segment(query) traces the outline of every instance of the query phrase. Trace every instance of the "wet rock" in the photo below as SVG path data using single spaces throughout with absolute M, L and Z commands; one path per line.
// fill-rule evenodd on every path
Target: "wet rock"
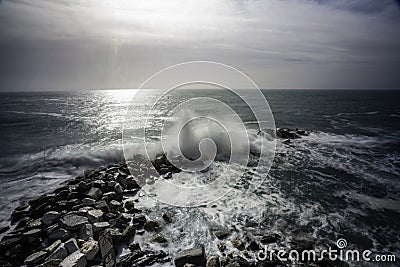
M 121 194 L 122 194 L 124 189 L 123 188 L 120 183 L 116 183 L 114 187 L 113 188 L 116 193 Z
M 96 203 L 96 201 L 94 199 L 90 198 L 84 198 L 82 201 L 82 205 L 85 206 L 90 206 L 90 207 L 95 205 Z
M 84 206 L 86 207 L 81 207 L 77 212 L 78 215 L 82 216 L 86 216 L 88 211 L 93 209 L 92 207 Z
M 58 240 L 56 239 L 65 240 L 69 235 L 69 231 L 68 231 L 64 229 L 60 228 L 55 230 L 49 234 L 49 238 L 53 240 Z
M 227 237 L 231 234 L 230 231 L 226 230 L 214 230 L 213 232 L 216 237 L 221 240 L 226 238 Z
M 41 219 L 42 223 L 48 226 L 53 224 L 57 221 L 60 216 L 60 213 L 56 211 L 50 211 L 46 213 L 45 213 Z
M 128 241 L 134 237 L 136 232 L 136 229 L 131 225 L 130 225 L 126 226 L 126 227 L 122 233 L 121 238 L 122 241 Z
M 63 260 L 66 256 L 67 258 L 68 252 L 63 243 L 61 243 L 50 255 L 48 258 L 49 259 L 58 259 Z
M 65 242 L 64 245 L 68 252 L 70 254 L 74 252 L 79 250 L 79 248 L 77 242 L 75 238 L 71 238 Z
M 161 234 L 158 234 L 154 235 L 154 236 L 150 238 L 150 242 L 153 243 L 167 243 L 167 239 L 162 235 Z
M 206 267 L 220 267 L 220 263 L 219 258 L 218 256 L 212 256 L 210 257 L 209 257 L 208 261 L 207 259 Z
M 167 213 L 163 213 L 162 217 L 166 223 L 171 223 L 172 221 L 172 215 L 170 213 L 166 212 Z
M 140 225 L 142 228 L 147 219 L 146 218 L 143 214 L 134 214 L 133 218 L 132 216 L 132 221 L 133 225 L 134 225 L 140 228 Z
M 124 206 L 125 209 L 129 211 L 130 210 L 134 209 L 135 208 L 135 204 L 134 200 L 130 199 L 130 200 L 125 201 Z
M 49 253 L 51 253 L 62 243 L 61 240 L 57 240 L 55 241 L 50 245 L 46 248 L 43 250 Z
M 87 260 L 90 261 L 94 259 L 99 251 L 99 246 L 97 241 L 89 241 L 85 243 L 84 243 L 81 248 L 80 251 L 84 254 L 85 254 Z
M 12 213 L 11 218 L 11 223 L 15 223 L 25 217 L 29 215 L 29 211 L 23 210 L 16 210 Z
M 100 189 L 96 187 L 92 187 L 86 195 L 87 196 L 95 200 L 101 199 L 99 198 L 101 197 L 103 193 L 102 193 L 101 189 Z
M 0 230 L 0 234 L 2 234 L 10 229 L 10 227 L 8 226 L 3 226 L 5 227 L 1 227 Z
M 93 227 L 90 223 L 86 224 L 79 230 L 79 235 L 78 233 L 79 238 L 85 241 L 90 240 L 88 239 L 93 238 Z
M 78 215 L 74 213 L 70 213 L 60 218 L 62 219 L 59 220 L 59 225 L 63 228 L 69 230 L 78 230 L 84 225 L 90 222 L 88 220 L 86 217 Z
M 174 262 L 177 267 L 183 267 L 186 263 L 193 264 L 199 266 L 205 266 L 206 264 L 206 260 L 204 248 L 203 246 L 195 248 L 187 250 L 186 250 L 177 254 L 175 258 Z
M 244 250 L 245 246 L 244 248 L 244 244 L 243 241 L 239 238 L 235 238 L 229 241 L 231 242 L 231 243 L 233 247 L 234 247 L 240 250 Z
M 87 213 L 87 217 L 90 223 L 93 223 L 98 222 L 102 219 L 103 215 L 104 214 L 102 210 L 92 209 L 94 210 L 89 210 Z
M 122 203 L 118 201 L 114 200 L 111 200 L 109 203 L 110 206 L 112 210 L 118 210 L 121 206 L 122 208 Z
M 24 233 L 22 234 L 24 235 L 22 235 L 24 239 L 28 242 L 33 242 L 39 238 L 41 234 L 41 229 L 33 229 L 28 231 Z
M 123 256 L 117 259 L 117 266 L 127 267 L 136 266 L 151 266 L 155 264 L 156 263 L 163 263 L 171 261 L 168 257 L 167 253 L 163 251 L 153 252 L 155 251 L 134 251 L 134 253 L 130 253 Z
M 160 223 L 156 221 L 146 221 L 144 224 L 144 229 L 147 231 L 153 232 L 160 229 L 161 227 Z
M 109 207 L 106 201 L 104 200 L 100 200 L 102 201 L 98 201 L 95 206 L 97 210 L 98 209 L 99 209 L 106 213 L 110 211 Z
M 76 251 L 67 257 L 60 263 L 60 267 L 85 267 L 87 264 L 86 258 L 84 254 L 79 251 Z
M 281 238 L 282 237 L 278 234 L 274 233 L 270 234 L 268 234 L 264 235 L 261 239 L 261 243 L 263 244 L 267 244 L 274 243 L 280 240 Z
M 44 267 L 58 267 L 60 264 L 62 260 L 58 259 L 51 259 L 46 260 L 42 265 L 39 266 Z
M 24 264 L 26 264 L 28 266 L 34 266 L 38 265 L 41 262 L 46 258 L 47 252 L 43 251 L 38 251 L 40 252 L 36 252 L 30 255 L 24 260 Z
M 110 227 L 110 224 L 107 222 L 97 222 L 93 224 L 93 229 L 95 233 L 99 233 L 103 231 L 105 229 Z
M 246 248 L 247 250 L 254 251 L 259 251 L 261 249 L 259 245 L 255 240 L 251 240 L 247 247 Z
M 218 242 L 217 247 L 220 252 L 224 252 L 226 248 L 226 244 L 224 243 L 219 243 Z

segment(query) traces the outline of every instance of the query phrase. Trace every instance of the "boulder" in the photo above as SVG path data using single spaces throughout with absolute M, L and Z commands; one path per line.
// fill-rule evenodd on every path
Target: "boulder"
M 87 206 L 91 207 L 89 206 L 93 206 L 97 203 L 96 202 L 94 199 L 90 198 L 85 198 L 82 200 L 82 204 L 83 206 Z
M 93 224 L 93 229 L 96 234 L 100 233 L 105 229 L 110 227 L 110 224 L 107 222 L 97 222 Z
M 56 211 L 50 211 L 46 213 L 45 213 L 41 219 L 42 222 L 47 226 L 51 225 L 57 221 L 60 216 L 60 213 Z
M 87 218 L 88 218 L 90 223 L 93 223 L 98 222 L 102 219 L 103 213 L 104 215 L 103 211 L 96 209 L 92 209 L 94 210 L 89 210 L 87 213 Z
M 79 251 L 76 251 L 67 257 L 60 263 L 60 267 L 85 267 L 87 264 L 86 258 L 84 254 Z
M 51 253 L 62 243 L 61 240 L 57 240 L 55 241 L 50 245 L 43 250 L 49 253 Z
M 162 217 L 166 223 L 171 223 L 172 221 L 172 215 L 169 213 L 163 213 Z
M 61 240 L 65 240 L 69 235 L 69 231 L 68 231 L 64 229 L 60 228 L 53 231 L 49 234 L 49 238 L 52 240 L 56 240 L 60 239 Z
M 183 267 L 186 263 L 193 264 L 199 266 L 205 266 L 206 264 L 206 258 L 204 248 L 203 246 L 195 248 L 194 248 L 178 253 L 175 258 L 174 262 L 177 267 Z
M 82 227 L 79 231 L 79 235 L 78 233 L 79 238 L 85 241 L 87 241 L 94 236 L 93 233 L 93 226 L 89 223 L 82 226 Z
M 233 247 L 234 247 L 240 250 L 244 250 L 245 246 L 244 248 L 244 244 L 243 241 L 239 238 L 235 238 L 230 241 Z
M 101 197 L 103 193 L 102 193 L 101 189 L 100 189 L 96 187 L 92 187 L 86 195 L 90 198 L 97 200 Z
M 87 260 L 90 261 L 94 259 L 99 251 L 99 246 L 97 241 L 89 241 L 85 243 L 84 243 L 81 248 L 80 251 L 84 254 L 85 254 Z
M 68 252 L 70 254 L 74 252 L 79 250 L 79 248 L 77 242 L 75 238 L 71 238 L 65 242 L 64 245 Z
M 216 237 L 221 240 L 224 239 L 231 234 L 230 231 L 226 230 L 214 230 L 213 232 Z
M 210 257 L 209 257 L 208 261 L 207 259 L 206 267 L 220 267 L 220 261 L 218 256 L 212 256 Z
M 84 225 L 90 222 L 88 220 L 86 217 L 78 215 L 74 213 L 69 213 L 59 219 L 59 225 L 63 228 L 69 230 L 78 230 Z
M 161 234 L 158 234 L 154 235 L 154 236 L 150 238 L 150 242 L 153 243 L 166 243 L 168 242 L 166 238 L 162 235 Z
M 67 258 L 68 252 L 63 243 L 61 243 L 51 254 L 51 255 L 47 258 L 51 260 L 54 259 L 58 259 L 63 260 L 66 256 Z
M 155 221 L 146 221 L 144 224 L 144 228 L 146 231 L 150 231 L 152 232 L 157 230 L 161 228 L 161 226 L 159 222 Z
M 40 252 L 36 252 L 30 255 L 24 260 L 24 264 L 30 266 L 36 266 L 46 258 L 47 252 L 43 251 L 38 251 Z
M 261 239 L 261 243 L 263 244 L 267 244 L 274 243 L 280 240 L 281 238 L 282 237 L 278 234 L 274 233 L 270 234 L 268 234 L 264 235 Z

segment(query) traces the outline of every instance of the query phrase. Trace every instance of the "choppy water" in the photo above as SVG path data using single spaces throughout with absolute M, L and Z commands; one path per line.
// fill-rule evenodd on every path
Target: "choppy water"
M 340 237 L 346 238 L 350 245 L 356 248 L 368 248 L 376 252 L 390 252 L 399 256 L 400 206 L 400 92 L 382 91 L 264 90 L 264 94 L 268 100 L 275 118 L 276 126 L 304 129 L 312 132 L 309 136 L 284 144 L 279 140 L 274 163 L 262 186 L 252 196 L 235 189 L 221 200 L 208 206 L 194 209 L 186 208 L 169 208 L 175 217 L 174 223 L 165 227 L 163 233 L 169 237 L 170 243 L 167 249 L 173 252 L 197 243 L 206 244 L 208 251 L 215 251 L 215 240 L 209 229 L 221 226 L 238 229 L 240 234 L 254 235 L 260 232 L 269 231 L 280 233 L 286 238 L 281 245 L 288 243 L 295 236 L 305 236 L 321 247 L 332 244 Z M 1 223 L 6 225 L 12 210 L 22 201 L 52 190 L 65 180 L 80 174 L 83 170 L 124 160 L 121 144 L 121 130 L 126 108 L 134 92 L 128 90 L 108 91 L 16 93 L 2 93 L 0 100 L 0 142 L 2 149 L 0 155 L 0 179 Z M 238 110 L 247 127 L 252 128 L 254 118 L 235 101 L 229 104 Z M 229 101 L 225 91 L 204 90 L 201 94 Z M 160 216 L 159 207 L 149 200 L 140 204 L 150 209 L 150 216 Z M 174 96 L 178 100 L 199 96 L 199 91 L 187 90 Z M 174 179 L 190 180 L 207 174 L 179 173 Z M 163 116 L 170 106 L 159 104 L 157 116 Z M 135 104 L 138 116 L 142 116 L 142 101 Z M 225 162 L 219 162 L 214 172 L 224 167 Z

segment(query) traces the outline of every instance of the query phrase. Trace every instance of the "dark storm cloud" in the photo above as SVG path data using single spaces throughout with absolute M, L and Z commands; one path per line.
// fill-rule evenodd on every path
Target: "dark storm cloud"
M 77 0 L 59 1 L 8 0 L 0 3 L 0 90 L 57 90 L 103 88 L 135 88 L 151 74 L 167 66 L 186 61 L 197 60 L 219 61 L 236 67 L 246 72 L 263 88 L 400 88 L 400 78 L 395 71 L 400 68 L 400 38 L 394 38 L 400 34 L 399 8 L 395 1 L 387 0 L 292 0 L 248 1 L 226 0 L 205 2 L 200 0 L 179 1 L 174 4 L 163 0 L 139 1 L 100 1 L 90 0 L 83 2 Z

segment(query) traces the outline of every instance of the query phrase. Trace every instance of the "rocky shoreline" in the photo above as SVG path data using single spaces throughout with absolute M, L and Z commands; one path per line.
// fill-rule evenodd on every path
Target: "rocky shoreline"
M 146 216 L 146 212 L 136 208 L 139 196 L 140 187 L 130 173 L 126 164 L 115 164 L 92 171 L 86 171 L 83 175 L 70 180 L 50 194 L 43 195 L 16 208 L 12 214 L 11 219 L 13 229 L 6 228 L 0 229 L 1 233 L 8 232 L 0 241 L 0 266 L 104 266 L 103 257 L 99 240 L 104 233 L 109 233 L 112 240 L 113 249 L 112 254 L 116 256 L 116 266 L 150 266 L 154 264 L 182 267 L 197 266 L 217 267 L 224 266 L 234 267 L 251 266 L 287 266 L 275 258 L 275 259 L 255 263 L 249 255 L 259 252 L 263 245 L 270 244 L 278 241 L 282 237 L 272 233 L 264 235 L 259 241 L 249 237 L 242 239 L 235 237 L 232 232 L 224 229 L 218 229 L 213 231 L 216 238 L 220 241 L 217 245 L 220 255 L 207 255 L 203 246 L 196 247 L 181 252 L 176 255 L 170 255 L 164 250 L 143 250 L 135 240 L 137 236 L 141 235 L 146 231 L 152 233 L 152 237 L 147 241 L 153 243 L 168 243 L 168 239 L 161 233 L 163 225 L 170 223 L 174 220 L 173 214 L 166 212 L 159 215 L 160 221 L 151 220 Z M 167 177 L 171 177 L 173 173 L 181 171 L 171 165 L 162 154 L 152 163 Z M 277 131 L 279 138 L 298 138 L 306 133 L 302 131 L 285 129 Z M 324 261 L 317 263 L 310 263 L 309 266 L 343 266 L 342 263 Z M 240 250 L 240 255 L 234 252 Z M 123 246 L 124 253 L 120 253 Z M 235 248 L 231 251 L 228 247 Z

